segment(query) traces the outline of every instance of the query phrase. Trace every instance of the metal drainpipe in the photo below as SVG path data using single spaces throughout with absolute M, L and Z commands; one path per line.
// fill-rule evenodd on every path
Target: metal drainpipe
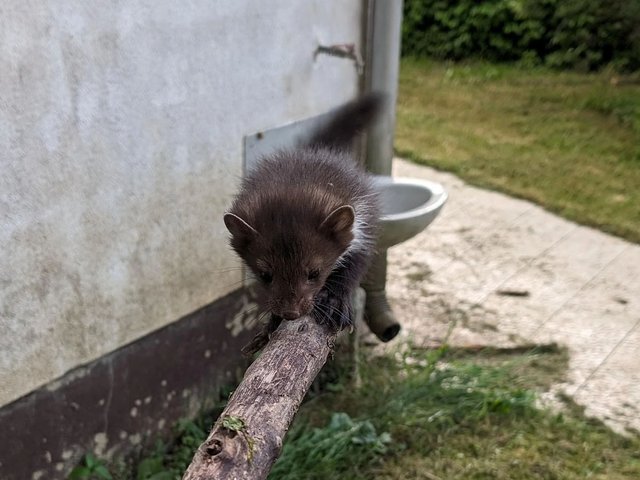
M 403 4 L 403 0 L 368 0 L 367 5 L 367 43 L 365 81 L 365 90 L 370 91 L 385 92 L 389 98 L 389 107 L 382 118 L 371 128 L 367 137 L 366 154 L 366 169 L 372 173 L 379 175 L 390 175 L 393 155 L 393 143 L 395 127 L 395 106 L 397 97 Z M 388 303 L 386 293 L 387 250 L 379 250 L 362 285 L 366 291 L 365 320 L 371 330 L 380 340 L 387 342 L 396 336 L 400 329 L 400 325 L 395 318 Z

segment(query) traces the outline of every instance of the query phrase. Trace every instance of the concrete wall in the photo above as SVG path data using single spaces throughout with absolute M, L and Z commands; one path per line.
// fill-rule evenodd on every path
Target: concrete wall
M 238 287 L 241 278 L 236 259 L 227 247 L 227 235 L 221 220 L 242 172 L 242 136 L 320 113 L 356 95 L 359 78 L 350 60 L 312 55 L 318 44 L 353 42 L 360 45 L 361 2 L 336 0 L 291 1 L 227 0 L 86 2 L 81 0 L 4 0 L 0 6 L 0 387 L 0 405 L 4 405 L 81 364 L 89 362 L 184 315 Z

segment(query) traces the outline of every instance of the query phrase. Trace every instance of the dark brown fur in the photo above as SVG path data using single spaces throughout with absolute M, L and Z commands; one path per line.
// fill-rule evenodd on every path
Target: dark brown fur
M 363 126 L 369 122 L 379 107 L 379 97 L 365 97 L 344 107 L 336 113 L 336 121 L 325 126 L 311 142 L 311 146 L 304 146 L 288 151 L 281 151 L 260 161 L 257 167 L 247 175 L 229 212 L 225 216 L 225 223 L 232 235 L 231 245 L 264 287 L 265 299 L 262 306 L 272 314 L 272 321 L 247 350 L 256 350 L 266 343 L 269 333 L 275 329 L 282 318 L 289 320 L 311 313 L 319 320 L 337 329 L 351 324 L 350 296 L 365 272 L 375 244 L 375 232 L 378 215 L 377 199 L 367 176 L 360 170 L 346 145 Z M 321 144 L 331 139 L 331 128 L 340 128 L 335 137 L 339 140 L 337 146 Z M 351 115 L 354 127 L 345 133 Z

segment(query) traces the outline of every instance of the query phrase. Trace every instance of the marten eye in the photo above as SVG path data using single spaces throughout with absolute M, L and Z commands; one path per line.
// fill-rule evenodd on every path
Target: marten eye
M 260 280 L 266 284 L 270 284 L 272 282 L 273 278 L 273 276 L 271 272 L 261 271 L 263 272 L 259 272 L 259 276 Z
M 312 269 L 308 274 L 308 280 L 311 281 L 318 279 L 320 273 L 318 269 Z

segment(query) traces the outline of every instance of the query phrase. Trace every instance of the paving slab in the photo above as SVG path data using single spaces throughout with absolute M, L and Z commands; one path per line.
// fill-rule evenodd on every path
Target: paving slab
M 569 238 L 556 246 L 532 262 L 531 267 L 505 282 L 504 289 L 525 289 L 531 293 L 528 298 L 507 298 L 492 294 L 485 304 L 488 308 L 502 308 L 519 313 L 512 321 L 508 317 L 503 325 L 504 329 L 512 328 L 525 333 L 530 336 L 536 333 L 555 314 L 571 305 L 571 301 L 584 295 L 581 290 L 588 289 L 589 282 L 593 281 L 612 257 L 610 253 L 604 256 L 592 255 L 587 250 L 572 248 L 571 241 L 582 232 L 578 231 Z M 523 326 L 522 317 L 530 318 L 530 322 Z M 619 253 L 621 249 L 614 249 L 614 255 Z M 610 299 L 616 299 L 615 294 Z M 578 265 L 572 268 L 571 264 Z
M 449 194 L 449 200 L 438 219 L 421 234 L 389 251 L 388 292 L 392 305 L 403 325 L 403 337 L 419 344 L 436 344 L 445 338 L 452 322 L 457 322 L 449 342 L 460 345 L 486 345 L 513 346 L 518 344 L 556 342 L 569 348 L 570 360 L 566 383 L 557 387 L 586 407 L 586 412 L 601 419 L 618 431 L 640 428 L 640 246 L 558 217 L 529 202 L 470 186 L 454 175 L 396 159 L 394 163 L 394 175 L 422 178 L 443 183 Z
M 581 404 L 586 406 L 585 414 L 600 417 L 621 427 L 638 429 L 638 419 L 640 415 L 640 405 L 638 401 L 640 397 L 640 369 L 638 363 L 638 353 L 640 349 L 640 319 L 633 328 L 619 345 L 610 355 L 577 390 L 573 392 L 573 397 Z M 612 397 L 615 401 L 611 402 Z

